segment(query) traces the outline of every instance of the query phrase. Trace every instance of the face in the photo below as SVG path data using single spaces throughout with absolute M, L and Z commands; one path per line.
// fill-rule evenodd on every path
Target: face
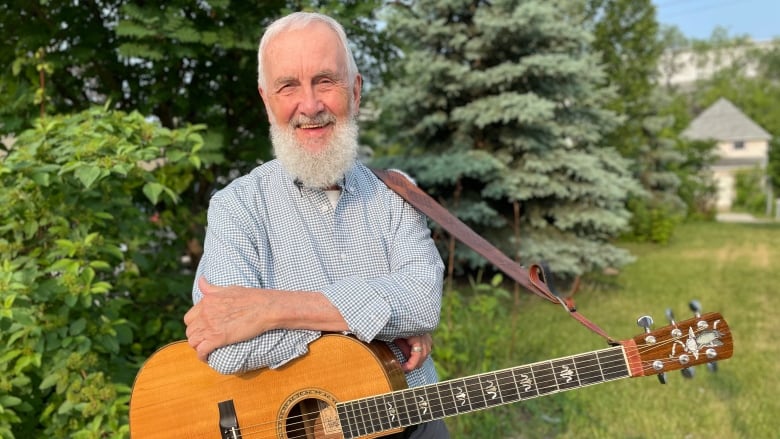
M 271 125 L 279 129 L 288 129 L 292 139 L 309 154 L 318 154 L 331 147 L 339 124 L 349 124 L 357 112 L 360 98 L 361 77 L 357 76 L 352 87 L 347 76 L 347 61 L 337 36 L 326 24 L 315 22 L 302 29 L 293 29 L 282 32 L 269 42 L 264 55 L 266 88 L 259 91 L 265 103 Z

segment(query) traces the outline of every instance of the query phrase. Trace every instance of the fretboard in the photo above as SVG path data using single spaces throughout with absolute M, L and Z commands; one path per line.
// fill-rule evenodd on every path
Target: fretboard
M 403 427 L 520 401 L 595 384 L 625 378 L 630 376 L 622 345 L 601 350 L 472 376 L 341 403 L 336 406 L 345 439 L 349 439 L 396 428 Z

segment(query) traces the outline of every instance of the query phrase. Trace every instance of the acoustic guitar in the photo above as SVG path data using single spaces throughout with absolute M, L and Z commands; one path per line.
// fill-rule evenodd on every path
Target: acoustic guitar
M 150 357 L 136 376 L 130 403 L 130 431 L 133 439 L 170 438 L 348 439 L 380 437 L 399 432 L 412 425 L 619 379 L 660 374 L 731 357 L 733 351 L 731 331 L 719 313 L 708 313 L 652 331 L 646 328 L 645 333 L 610 347 L 594 351 L 441 382 L 423 387 L 407 388 L 403 372 L 389 349 L 382 343 L 364 343 L 345 335 L 328 333 L 309 345 L 309 353 L 277 369 L 263 369 L 236 375 L 221 375 L 196 358 L 195 351 L 184 341 L 165 346 Z

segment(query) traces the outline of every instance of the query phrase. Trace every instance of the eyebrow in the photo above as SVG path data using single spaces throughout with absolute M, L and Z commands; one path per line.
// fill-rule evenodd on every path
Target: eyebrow
M 331 79 L 337 82 L 343 82 L 343 77 L 339 73 L 332 70 L 327 69 L 316 73 L 313 77 L 314 80 L 325 78 Z M 299 82 L 298 78 L 294 76 L 283 76 L 278 78 L 273 82 L 274 86 L 278 87 L 283 85 L 294 84 Z

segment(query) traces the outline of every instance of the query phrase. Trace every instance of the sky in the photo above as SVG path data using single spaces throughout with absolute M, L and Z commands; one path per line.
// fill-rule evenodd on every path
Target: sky
M 780 0 L 653 0 L 658 12 L 657 19 L 661 25 L 676 25 L 686 37 L 700 39 L 708 39 L 715 28 L 719 26 L 727 30 L 729 36 L 748 35 L 755 41 L 765 41 L 780 36 Z

